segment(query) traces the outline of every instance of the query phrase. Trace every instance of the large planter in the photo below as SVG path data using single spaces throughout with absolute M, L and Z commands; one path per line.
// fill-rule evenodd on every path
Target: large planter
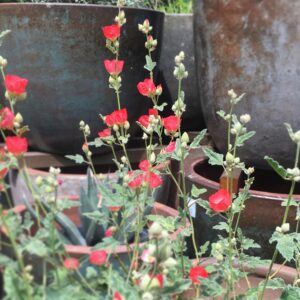
M 284 182 L 278 175 L 271 171 L 267 170 L 256 170 L 254 174 L 255 180 L 250 193 L 251 197 L 245 203 L 245 208 L 241 214 L 240 225 L 244 234 L 248 237 L 253 239 L 262 247 L 259 249 L 253 249 L 251 254 L 270 259 L 273 253 L 275 244 L 270 245 L 269 240 L 276 227 L 281 225 L 285 207 L 280 206 L 284 200 L 288 198 L 289 182 Z M 207 161 L 207 157 L 203 154 L 198 152 L 190 155 L 187 159 L 185 172 L 186 176 L 186 181 L 189 188 L 194 184 L 198 187 L 206 188 L 207 192 L 201 196 L 204 200 L 220 189 L 219 179 L 223 172 L 222 167 L 210 166 Z M 198 205 L 194 224 L 199 245 L 209 241 L 215 241 L 221 232 L 213 229 L 214 226 L 223 219 L 218 216 L 213 217 L 206 215 L 205 211 Z M 291 232 L 295 229 L 296 223 L 295 219 L 296 215 L 296 210 L 293 206 L 290 210 L 287 221 L 291 226 Z M 298 183 L 296 189 L 296 194 L 293 199 L 300 202 L 300 188 Z
M 245 278 L 241 279 L 236 285 L 235 288 L 236 296 L 245 293 L 249 288 L 249 282 L 251 287 L 252 288 L 256 288 L 266 277 L 268 273 L 269 269 L 269 265 L 261 265 L 254 268 L 250 268 L 246 266 L 243 266 L 243 271 L 248 272 L 248 283 Z M 296 269 L 290 267 L 284 266 L 278 264 L 274 264 L 272 268 L 271 274 L 274 274 L 276 272 L 275 278 L 279 278 L 283 279 L 286 284 L 292 285 L 297 277 L 298 273 Z M 264 299 L 279 299 L 282 293 L 282 289 L 278 288 L 279 289 L 265 289 Z M 216 263 L 215 259 L 211 258 L 206 258 L 202 260 L 201 265 L 202 267 L 206 267 L 212 265 Z M 184 299 L 195 299 L 196 293 L 195 289 L 191 289 L 184 293 Z M 212 298 L 212 300 L 224 300 L 224 294 L 223 296 Z M 236 264 L 234 267 L 239 268 L 242 266 Z M 233 298 L 233 294 L 229 297 Z
M 107 115 L 117 108 L 116 97 L 113 90 L 108 88 L 108 75 L 102 62 L 106 59 L 113 59 L 113 55 L 107 50 L 101 28 L 106 25 L 112 24 L 118 11 L 117 7 L 93 5 L 55 4 L 0 4 L 0 28 L 12 30 L 1 48 L 1 55 L 8 59 L 7 72 L 28 78 L 28 97 L 26 101 L 17 105 L 17 109 L 23 115 L 25 122 L 30 127 L 29 142 L 32 147 L 41 151 L 66 154 L 79 151 L 83 142 L 82 134 L 78 130 L 80 119 L 90 124 L 93 136 L 104 127 L 98 114 Z M 145 9 L 125 8 L 127 22 L 122 29 L 120 57 L 125 63 L 122 79 L 121 106 L 127 108 L 131 125 L 131 135 L 135 135 L 138 129 L 135 123 L 139 116 L 145 112 L 150 102 L 139 94 L 136 87 L 138 82 L 149 76 L 144 68 L 146 51 L 144 47 L 145 37 L 138 29 L 138 24 L 143 22 L 147 18 L 153 26 L 153 36 L 158 39 L 160 46 L 164 13 Z M 153 54 L 153 59 L 158 62 L 160 50 L 159 47 Z
M 233 87 L 238 93 L 246 93 L 246 99 L 237 105 L 237 113 L 249 113 L 252 118 L 249 128 L 257 132 L 256 136 L 247 142 L 247 146 L 239 154 L 243 159 L 256 166 L 267 167 L 263 159 L 265 155 L 270 155 L 284 164 L 292 165 L 294 157 L 294 145 L 291 141 L 283 124 L 288 121 L 296 131 L 300 128 L 298 113 L 300 109 L 299 94 L 300 90 L 299 79 L 300 74 L 298 68 L 300 61 L 299 47 L 300 43 L 299 20 L 300 2 L 296 0 L 260 1 L 247 0 L 243 1 L 227 0 L 201 0 L 195 1 L 194 12 L 195 43 L 197 66 L 198 83 L 203 112 L 207 126 L 219 150 L 225 153 L 226 149 L 226 124 L 222 119 L 216 116 L 218 109 L 229 110 L 227 91 Z
M 166 14 L 164 20 L 163 42 L 162 47 L 160 64 L 160 68 L 164 90 L 163 96 L 171 101 L 171 105 L 178 99 L 178 83 L 173 74 L 175 64 L 174 61 L 175 56 L 181 51 L 184 51 L 185 55 L 185 59 L 184 63 L 189 74 L 187 79 L 183 80 L 182 87 L 185 93 L 186 112 L 183 115 L 183 120 L 182 125 L 184 130 L 200 130 L 205 127 L 202 113 L 197 84 L 195 63 L 193 29 L 193 14 Z

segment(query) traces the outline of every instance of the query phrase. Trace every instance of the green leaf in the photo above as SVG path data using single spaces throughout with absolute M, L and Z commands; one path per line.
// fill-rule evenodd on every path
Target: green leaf
M 292 141 L 293 139 L 294 141 L 294 133 L 292 128 L 290 124 L 288 123 L 284 123 L 285 126 Z
M 81 164 L 81 163 L 85 162 L 84 157 L 81 155 L 78 154 L 74 155 L 66 155 L 65 157 L 75 161 L 75 163 Z
M 153 107 L 159 111 L 163 111 L 165 106 L 167 106 L 167 103 L 165 102 L 160 105 L 156 105 Z
M 88 143 L 88 145 L 95 146 L 97 148 L 98 148 L 104 145 L 103 140 L 102 142 L 101 138 L 95 138 L 95 140 L 91 142 Z
M 176 228 L 176 224 L 177 218 L 169 216 L 170 217 L 167 217 L 159 215 L 148 215 L 147 218 L 150 221 L 159 223 L 164 229 L 170 232 L 174 232 Z
M 282 294 L 280 298 L 280 300 L 299 300 L 300 298 L 300 288 L 298 287 L 287 286 Z
M 36 255 L 40 257 L 44 257 L 47 256 L 48 253 L 46 245 L 40 240 L 38 240 L 33 238 L 32 237 L 23 249 L 31 254 Z
M 217 110 L 217 115 L 218 115 L 226 121 L 227 121 L 225 117 L 226 115 L 225 111 L 221 110 L 219 110 L 218 112 Z
M 104 238 L 103 238 L 102 242 L 97 244 L 94 248 L 95 249 L 109 249 L 113 251 L 118 245 L 122 244 L 113 237 L 106 237 Z
M 80 206 L 80 202 L 78 201 L 71 200 L 67 199 L 58 199 L 56 203 L 57 207 L 57 208 L 59 211 L 63 211 L 67 209 L 70 209 L 71 208 Z
M 229 228 L 228 224 L 224 222 L 220 222 L 220 223 L 214 226 L 213 229 L 223 231 L 221 230 L 226 230 L 224 231 L 229 232 Z
M 266 289 L 271 289 L 273 290 L 285 288 L 286 285 L 284 280 L 281 278 L 272 278 L 274 279 L 269 279 L 266 286 Z M 264 280 L 260 282 L 259 287 L 260 288 L 264 286 L 265 282 L 265 280 Z
M 153 62 L 150 56 L 148 55 L 146 55 L 146 65 L 144 67 L 145 69 L 151 72 L 155 68 L 156 64 L 156 62 Z
M 273 169 L 281 178 L 286 179 L 287 175 L 287 171 L 285 170 L 283 166 L 282 166 L 276 161 L 270 157 L 269 156 L 265 156 L 264 158 L 267 162 Z
M 203 188 L 197 188 L 193 183 L 192 187 L 191 192 L 192 197 L 195 198 L 199 197 L 200 195 L 205 193 L 206 191 L 207 193 L 207 189 Z
M 276 248 L 283 257 L 284 258 L 288 261 L 290 261 L 293 259 L 295 250 L 297 250 L 295 239 L 296 236 L 292 234 L 283 234 L 275 231 L 270 240 L 270 243 L 275 242 L 273 241 L 277 242 L 276 247 Z
M 236 146 L 238 146 L 239 147 L 244 145 L 244 142 L 251 138 L 253 136 L 254 136 L 256 132 L 254 131 L 250 131 L 242 135 L 238 136 L 238 137 L 236 141 Z
M 200 143 L 204 137 L 207 131 L 205 128 L 204 130 L 203 130 L 195 137 L 193 141 L 190 145 L 190 148 L 195 149 L 200 147 Z
M 203 147 L 203 152 L 204 152 L 207 157 L 208 155 L 209 160 L 209 164 L 214 165 L 218 165 L 223 166 L 223 162 L 224 158 L 223 154 L 218 153 L 214 151 L 207 147 Z

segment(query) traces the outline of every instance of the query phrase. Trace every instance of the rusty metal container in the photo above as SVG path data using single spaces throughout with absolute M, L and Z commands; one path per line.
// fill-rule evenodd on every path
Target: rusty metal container
M 226 151 L 226 142 L 225 138 L 226 124 L 215 114 L 219 109 L 228 110 L 227 91 L 233 87 L 238 93 L 246 92 L 246 100 L 237 106 L 237 113 L 248 113 L 253 117 L 249 127 L 257 132 L 256 136 L 247 142 L 247 146 L 241 151 L 240 156 L 250 164 L 262 167 L 266 167 L 263 157 L 267 154 L 278 160 L 283 164 L 290 166 L 294 158 L 294 145 L 290 140 L 283 124 L 288 121 L 296 131 L 300 129 L 300 121 L 299 117 L 300 105 L 299 97 L 300 91 L 300 29 L 300 1 L 296 0 L 287 1 L 283 0 L 261 0 L 257 1 L 247 0 L 240 1 L 232 0 L 197 0 L 195 4 L 194 18 L 195 38 L 198 82 L 203 112 L 207 126 L 218 148 L 222 152 Z
M 104 59 L 113 59 L 113 55 L 105 48 L 105 39 L 102 34 L 102 27 L 113 23 L 118 11 L 117 7 L 94 5 L 56 4 L 0 4 L 0 29 L 11 29 L 11 34 L 6 38 L 0 50 L 2 56 L 8 59 L 7 72 L 28 78 L 28 99 L 16 106 L 23 116 L 26 124 L 30 126 L 29 140 L 31 147 L 41 151 L 64 154 L 80 151 L 83 140 L 78 123 L 82 119 L 91 126 L 93 137 L 104 127 L 98 114 L 107 115 L 117 108 L 116 97 L 113 90 L 108 88 L 108 75 L 103 64 Z M 138 82 L 149 76 L 144 68 L 146 51 L 144 47 L 145 39 L 144 35 L 138 31 L 138 24 L 143 22 L 147 17 L 153 26 L 153 36 L 157 39 L 160 46 L 164 14 L 160 12 L 145 9 L 125 8 L 127 22 L 122 29 L 120 59 L 126 61 L 122 75 L 121 106 L 127 108 L 131 125 L 131 136 L 136 135 L 138 128 L 135 123 L 139 116 L 146 112 L 150 102 L 144 97 L 140 96 L 136 87 Z M 154 53 L 154 60 L 158 62 L 160 50 L 159 47 Z

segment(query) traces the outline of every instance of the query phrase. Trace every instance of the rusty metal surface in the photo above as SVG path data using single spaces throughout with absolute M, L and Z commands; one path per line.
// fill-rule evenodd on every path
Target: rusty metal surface
M 0 4 L 0 28 L 13 30 L 0 49 L 1 55 L 8 59 L 7 72 L 28 78 L 28 97 L 26 101 L 17 105 L 17 109 L 21 112 L 26 123 L 30 126 L 31 130 L 29 134 L 30 144 L 33 148 L 46 152 L 67 153 L 75 152 L 81 149 L 82 135 L 78 129 L 78 123 L 82 119 L 91 125 L 93 135 L 103 128 L 102 122 L 99 117 L 99 113 L 106 115 L 117 108 L 114 91 L 108 88 L 108 75 L 103 65 L 104 59 L 113 59 L 112 55 L 105 47 L 105 41 L 100 27 L 112 24 L 117 13 L 116 7 L 94 5 L 56 4 Z M 133 136 L 137 131 L 136 121 L 140 115 L 146 112 L 149 101 L 138 94 L 136 86 L 138 82 L 149 76 L 144 68 L 146 51 L 144 47 L 145 37 L 136 27 L 147 17 L 153 25 L 153 36 L 158 39 L 160 46 L 164 13 L 141 9 L 125 8 L 127 23 L 122 29 L 120 59 L 125 60 L 122 85 L 121 102 L 123 106 L 127 108 L 132 125 L 131 132 Z M 158 61 L 160 48 L 154 54 L 154 60 Z M 3 86 L 0 91 L 3 96 Z
M 197 0 L 195 4 L 195 15 L 194 20 L 197 69 L 202 107 L 207 126 L 218 148 L 222 152 L 226 151 L 225 133 L 226 129 L 225 123 L 214 114 L 220 109 L 228 110 L 227 91 L 233 87 L 238 93 L 246 92 L 246 100 L 238 105 L 237 113 L 249 113 L 252 117 L 252 121 L 249 125 L 249 129 L 258 131 L 256 136 L 247 143 L 247 149 L 242 150 L 240 155 L 251 164 L 264 167 L 263 157 L 267 154 L 277 159 L 284 164 L 291 165 L 294 155 L 294 146 L 290 140 L 283 124 L 288 121 L 296 130 L 300 129 L 300 121 L 299 117 L 300 105 L 299 97 L 300 91 L 300 21 L 299 17 L 300 7 L 300 1 L 296 0 L 287 1 L 283 0 L 245 0 L 241 1 L 231 0 Z
M 274 231 L 282 222 L 285 207 L 281 206 L 283 200 L 288 198 L 288 194 L 267 192 L 252 189 L 250 192 L 250 197 L 245 203 L 245 208 L 241 214 L 240 225 L 244 234 L 248 237 L 254 239 L 262 248 L 253 250 L 252 254 L 257 255 L 261 257 L 270 259 L 275 248 L 269 244 L 269 240 Z M 187 157 L 185 170 L 187 186 L 190 190 L 193 184 L 200 188 L 206 188 L 207 192 L 200 197 L 206 200 L 212 194 L 219 190 L 220 186 L 218 181 L 212 179 L 212 172 L 207 169 L 207 158 L 202 151 L 195 151 Z M 197 213 L 194 223 L 198 243 L 201 245 L 208 241 L 216 241 L 218 232 L 212 228 L 219 222 L 224 220 L 218 216 L 208 216 L 203 209 L 198 206 Z M 291 232 L 295 229 L 296 223 L 295 219 L 296 215 L 296 208 L 292 207 L 289 213 L 287 222 L 291 224 Z M 295 201 L 300 201 L 300 193 L 294 196 Z M 222 173 L 222 169 L 215 175 L 217 179 Z M 213 165 L 214 170 L 218 169 Z M 272 182 L 269 187 L 272 188 Z

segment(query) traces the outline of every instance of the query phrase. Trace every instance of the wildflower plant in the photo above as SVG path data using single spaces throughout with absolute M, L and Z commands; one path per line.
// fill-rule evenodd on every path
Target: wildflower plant
M 113 24 L 101 28 L 110 57 L 102 63 L 108 74 L 108 87 L 114 91 L 116 100 L 116 109 L 105 116 L 100 114 L 98 119 L 106 125 L 96 138 L 92 137 L 89 125 L 83 120 L 78 125 L 83 136 L 82 153 L 66 156 L 79 164 L 88 165 L 87 186 L 81 189 L 80 202 L 58 198 L 60 169 L 51 167 L 46 178 L 38 177 L 33 184 L 29 177 L 24 156 L 29 146 L 24 135 L 28 129 L 23 123 L 23 117 L 15 110 L 26 97 L 27 79 L 14 75 L 4 74 L 8 61 L 0 55 L 0 67 L 5 88 L 5 105 L 0 111 L 0 127 L 6 146 L 0 150 L 0 186 L 11 209 L 5 210 L 0 205 L 1 248 L 0 262 L 4 278 L 5 299 L 112 299 L 116 300 L 135 299 L 151 300 L 166 299 L 200 299 L 210 297 L 222 297 L 226 299 L 264 299 L 265 289 L 283 289 L 283 299 L 300 295 L 299 289 L 299 204 L 293 200 L 294 184 L 300 180 L 300 172 L 298 166 L 300 147 L 300 133 L 293 131 L 290 125 L 286 125 L 288 133 L 297 146 L 294 168 L 286 169 L 270 157 L 266 157 L 267 162 L 283 179 L 292 182 L 288 199 L 284 201 L 285 211 L 281 225 L 276 228 L 270 242 L 277 244 L 266 278 L 256 287 L 251 287 L 242 294 L 237 294 L 236 288 L 242 278 L 247 280 L 252 268 L 268 262 L 248 254 L 247 249 L 260 247 L 254 241 L 246 237 L 239 226 L 240 218 L 250 194 L 254 169 L 245 165 L 238 156 L 239 150 L 256 132 L 246 130 L 251 118 L 249 114 L 238 116 L 234 113 L 236 105 L 244 99 L 244 94 L 238 96 L 232 89 L 228 93 L 229 112 L 219 111 L 218 115 L 228 124 L 227 141 L 227 153 L 223 155 L 208 147 L 200 146 L 207 130 L 202 131 L 191 141 L 188 133 L 181 131 L 182 115 L 185 111 L 185 96 L 181 86 L 188 76 L 184 63 L 185 55 L 181 51 L 175 58 L 174 76 L 178 83 L 178 93 L 170 116 L 162 117 L 166 103 L 161 103 L 162 86 L 155 82 L 154 71 L 156 64 L 151 55 L 157 46 L 157 40 L 151 35 L 152 27 L 147 19 L 137 28 L 145 37 L 145 68 L 150 74 L 137 83 L 137 90 L 153 106 L 136 121 L 142 130 L 146 156 L 135 169 L 130 161 L 127 147 L 130 139 L 128 113 L 121 97 L 123 68 L 126 63 L 120 55 L 122 27 L 126 25 L 126 17 L 120 1 L 117 14 Z M 227 185 L 206 199 L 201 199 L 206 189 L 194 187 L 189 191 L 185 182 L 184 165 L 190 149 L 202 148 L 211 165 L 222 166 L 227 176 Z M 213 228 L 223 233 L 216 242 L 199 246 L 196 239 L 190 208 L 195 203 L 204 208 L 209 215 L 219 215 L 223 220 Z M 178 217 L 156 215 L 151 213 L 154 203 L 154 193 L 162 184 L 163 174 L 168 174 L 175 183 L 182 206 L 178 208 Z M 100 147 L 110 148 L 117 170 L 112 181 L 97 173 L 93 161 L 93 150 Z M 271 270 L 279 254 L 288 262 L 293 262 L 298 270 L 298 275 L 293 285 L 287 285 Z M 19 206 L 14 207 L 9 193 L 14 186 L 9 186 L 3 179 L 9 172 L 12 179 L 12 169 L 19 169 L 21 181 L 20 197 L 24 204 L 22 214 L 18 214 Z M 246 175 L 244 188 L 237 193 L 233 192 L 233 173 L 238 168 Z M 90 246 L 89 252 L 78 257 L 70 254 L 65 245 Z M 292 232 L 287 217 L 291 206 L 297 206 L 296 232 Z M 67 217 L 68 211 L 76 209 L 80 215 L 81 229 Z M 176 161 L 179 165 L 178 179 L 171 171 L 169 160 Z M 191 242 L 195 258 L 191 260 L 186 254 L 188 238 Z M 120 245 L 127 249 L 126 257 L 121 257 L 114 251 Z M 209 249 L 214 261 L 207 266 L 205 257 Z M 116 149 L 121 149 L 122 157 L 117 156 Z M 0 34 L 0 44 L 6 33 Z M 167 138 L 168 144 L 162 142 Z

